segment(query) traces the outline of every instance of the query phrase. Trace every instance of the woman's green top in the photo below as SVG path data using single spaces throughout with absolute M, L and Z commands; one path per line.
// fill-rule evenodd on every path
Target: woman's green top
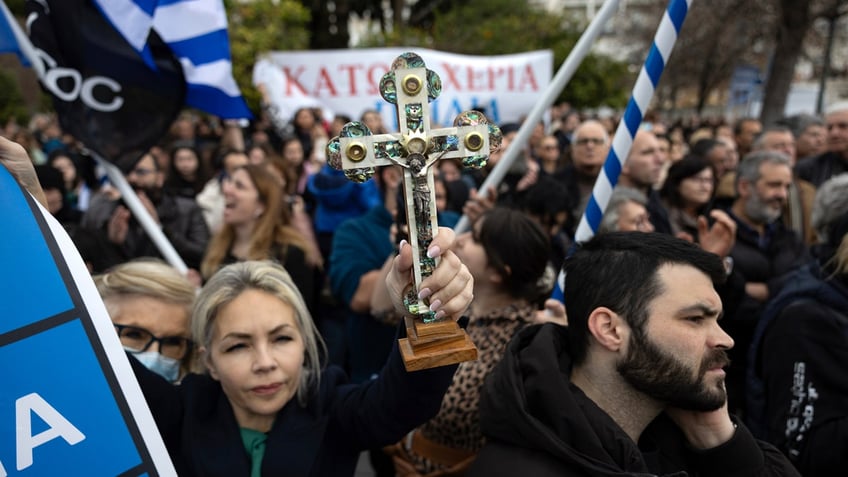
M 260 477 L 261 473 L 261 465 L 265 451 L 267 436 L 265 433 L 251 429 L 244 428 L 240 428 L 240 432 L 244 447 L 251 460 L 251 468 L 250 477 Z

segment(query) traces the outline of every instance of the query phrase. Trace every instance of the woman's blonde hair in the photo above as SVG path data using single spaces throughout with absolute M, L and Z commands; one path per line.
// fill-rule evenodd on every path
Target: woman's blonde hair
M 258 193 L 259 201 L 266 207 L 258 218 L 252 234 L 252 238 L 247 257 L 248 260 L 263 260 L 272 258 L 271 253 L 275 245 L 280 245 L 284 254 L 288 246 L 296 246 L 305 252 L 310 249 L 308 242 L 298 230 L 291 225 L 291 216 L 287 207 L 283 207 L 282 191 L 279 183 L 264 166 L 250 164 L 236 168 L 245 170 Z M 221 229 L 211 240 L 201 266 L 201 275 L 207 279 L 214 274 L 229 251 L 235 238 L 234 227 L 225 223 Z
M 323 358 L 326 354 L 326 347 L 316 327 L 300 293 L 287 271 L 278 264 L 266 260 L 238 262 L 224 267 L 212 276 L 197 298 L 191 322 L 193 340 L 207 349 L 211 349 L 211 342 L 216 318 L 221 308 L 231 302 L 246 290 L 259 290 L 271 294 L 294 308 L 294 318 L 304 344 L 304 363 L 297 389 L 298 402 L 303 406 L 307 401 L 311 391 L 316 390 L 319 384 Z M 199 359 L 202 372 L 208 372 L 203 362 Z
M 110 316 L 116 316 L 120 314 L 123 301 L 127 298 L 144 297 L 183 307 L 188 318 L 191 314 L 196 295 L 196 289 L 187 279 L 174 268 L 160 260 L 147 258 L 130 261 L 116 266 L 103 273 L 93 277 L 94 282 Z M 190 352 L 183 361 L 184 369 L 190 369 L 192 356 Z
M 153 259 L 138 259 L 115 266 L 104 273 L 93 277 L 97 289 L 110 315 L 119 313 L 121 299 L 127 297 L 149 297 L 171 304 L 182 305 L 186 310 L 187 315 L 191 313 L 196 293 L 195 287 L 173 267 L 159 260 Z

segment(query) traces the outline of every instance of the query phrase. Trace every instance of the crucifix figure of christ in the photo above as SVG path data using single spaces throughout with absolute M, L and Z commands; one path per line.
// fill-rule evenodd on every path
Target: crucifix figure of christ
M 374 135 L 362 122 L 352 122 L 345 125 L 339 135 L 327 144 L 327 157 L 331 166 L 344 172 L 348 179 L 362 183 L 373 176 L 377 167 L 399 165 L 404 171 L 404 194 L 410 243 L 415 260 L 413 285 L 406 295 L 405 302 L 409 314 L 406 318 L 407 338 L 400 340 L 400 348 L 408 371 L 476 359 L 477 350 L 463 330 L 452 320 L 437 320 L 427 301 L 417 298 L 422 280 L 431 274 L 437 264 L 436 260 L 426 256 L 427 247 L 438 232 L 436 207 L 433 198 L 433 167 L 440 159 L 459 158 L 465 167 L 479 168 L 485 165 L 490 153 L 501 145 L 501 130 L 478 111 L 467 111 L 456 117 L 453 128 L 430 129 L 429 102 L 437 98 L 441 91 L 441 80 L 436 73 L 426 68 L 422 59 L 414 53 L 404 53 L 394 60 L 391 70 L 380 80 L 380 94 L 388 102 L 396 105 L 400 133 Z

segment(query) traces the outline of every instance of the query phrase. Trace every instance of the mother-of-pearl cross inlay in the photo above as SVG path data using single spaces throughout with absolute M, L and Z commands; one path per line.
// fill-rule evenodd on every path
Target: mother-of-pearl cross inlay
M 453 127 L 431 129 L 429 102 L 437 98 L 441 91 L 441 80 L 435 72 L 426 68 L 422 59 L 414 53 L 404 53 L 393 61 L 391 70 L 384 75 L 380 82 L 380 94 L 388 102 L 396 105 L 400 133 L 374 135 L 362 122 L 350 122 L 343 127 L 339 136 L 328 142 L 327 153 L 329 165 L 343 171 L 348 179 L 358 182 L 364 182 L 373 176 L 377 167 L 397 165 L 403 168 L 405 207 L 414 262 L 414 283 L 404 300 L 410 314 L 417 316 L 427 323 L 436 320 L 427 300 L 418 299 L 418 291 L 422 280 L 431 274 L 437 264 L 436 260 L 427 256 L 427 248 L 438 231 L 436 204 L 433 198 L 433 166 L 439 159 L 460 158 L 464 167 L 479 168 L 485 165 L 490 153 L 500 147 L 502 135 L 497 125 L 489 123 L 485 116 L 477 111 L 465 111 L 455 119 Z

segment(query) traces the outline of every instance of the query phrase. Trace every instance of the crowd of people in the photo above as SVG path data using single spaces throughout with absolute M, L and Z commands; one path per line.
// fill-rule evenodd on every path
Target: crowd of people
M 425 291 L 432 310 L 459 321 L 478 348 L 479 360 L 423 372 L 405 373 L 395 341 L 404 333 L 402 295 L 412 258 L 405 237 L 402 171 L 385 166 L 367 183 L 354 183 L 327 164 L 325 146 L 351 118 L 325 118 L 310 108 L 283 119 L 270 105 L 248 128 L 187 112 L 176 119 L 167 137 L 136 160 L 118 164 L 143 206 L 190 269 L 185 276 L 163 262 L 156 246 L 81 144 L 62 132 L 53 116 L 39 113 L 28 126 L 7 122 L 0 139 L 0 159 L 66 228 L 92 273 L 180 475 L 351 475 L 358 453 L 367 449 L 378 476 L 671 474 L 682 470 L 703 475 L 814 475 L 846 465 L 848 397 L 839 363 L 848 350 L 848 104 L 837 101 L 820 117 L 798 114 L 767 125 L 751 117 L 731 121 L 667 121 L 649 113 L 634 138 L 595 239 L 574 244 L 574 234 L 610 148 L 615 120 L 584 116 L 562 104 L 551 109 L 548 121 L 537 124 L 527 144 L 512 144 L 520 124 L 502 124 L 503 143 L 481 170 L 465 169 L 459 161 L 438 161 L 433 194 L 442 228 L 433 251 L 443 257 Z M 501 184 L 480 195 L 479 188 L 509 146 L 520 150 Z M 365 111 L 360 118 L 375 133 L 387 132 L 377 111 Z M 559 270 L 565 270 L 564 303 L 549 299 Z M 464 213 L 472 230 L 455 236 L 450 229 Z M 242 445 L 243 453 L 226 452 L 231 445 Z

